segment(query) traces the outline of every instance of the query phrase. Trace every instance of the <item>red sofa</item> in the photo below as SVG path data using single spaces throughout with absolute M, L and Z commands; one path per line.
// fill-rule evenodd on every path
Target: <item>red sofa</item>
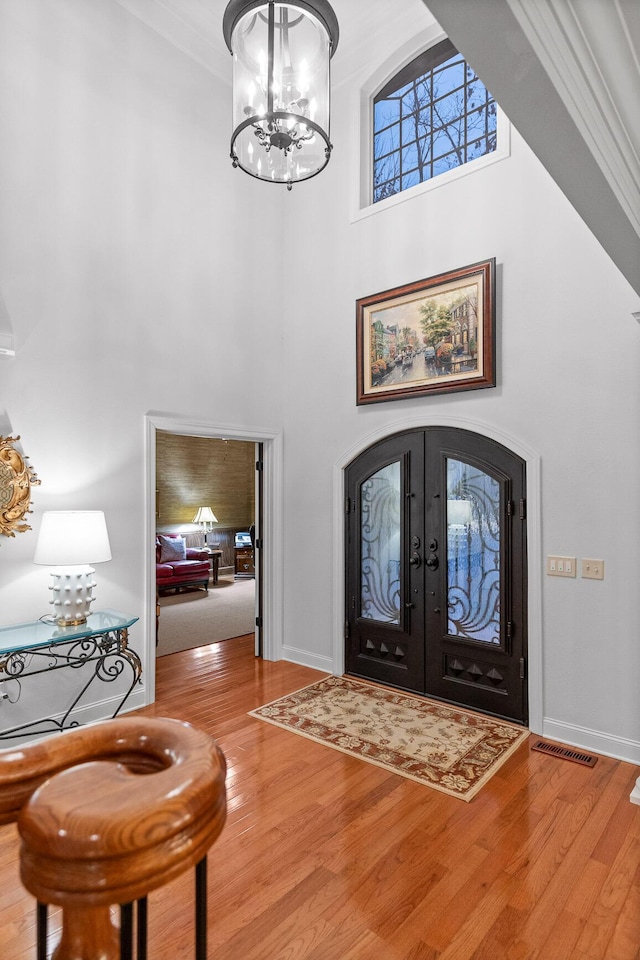
M 183 538 L 176 534 L 158 534 L 156 538 L 156 581 L 158 593 L 170 590 L 177 590 L 183 587 L 201 587 L 208 592 L 210 569 L 210 555 L 206 550 L 185 547 Z

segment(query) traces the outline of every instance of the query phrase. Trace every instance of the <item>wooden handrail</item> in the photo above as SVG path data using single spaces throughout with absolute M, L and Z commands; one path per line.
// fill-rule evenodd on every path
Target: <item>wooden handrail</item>
M 21 839 L 21 878 L 26 888 L 41 902 L 63 906 L 63 932 L 54 960 L 117 960 L 119 953 L 117 933 L 110 920 L 109 906 L 138 900 L 202 860 L 222 829 L 226 818 L 225 758 L 212 737 L 177 720 L 123 717 L 74 730 L 32 745 L 0 751 L 0 823 L 16 821 Z

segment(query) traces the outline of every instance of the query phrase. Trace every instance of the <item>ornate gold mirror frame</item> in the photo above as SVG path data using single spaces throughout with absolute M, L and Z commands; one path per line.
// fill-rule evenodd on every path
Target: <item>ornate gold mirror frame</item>
M 0 437 L 0 533 L 9 537 L 14 537 L 16 532 L 25 532 L 31 529 L 30 525 L 24 521 L 24 516 L 29 510 L 31 499 L 31 486 L 41 484 L 32 467 L 26 463 L 25 459 L 13 446 L 21 437 Z

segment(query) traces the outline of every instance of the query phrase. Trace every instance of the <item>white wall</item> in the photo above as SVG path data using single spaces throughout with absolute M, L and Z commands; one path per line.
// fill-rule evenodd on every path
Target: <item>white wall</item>
M 467 417 L 520 439 L 540 454 L 542 469 L 543 552 L 605 558 L 604 582 L 542 578 L 543 705 L 546 733 L 640 762 L 638 603 L 638 487 L 640 452 L 637 432 L 639 327 L 629 315 L 640 307 L 631 289 L 514 131 L 511 159 L 372 216 L 353 221 L 358 87 L 334 92 L 333 157 L 324 174 L 286 194 L 232 170 L 228 158 L 229 91 L 110 0 L 0 0 L 0 289 L 1 323 L 11 323 L 18 355 L 0 361 L 0 433 L 18 432 L 43 485 L 34 492 L 33 532 L 0 542 L 0 612 L 4 624 L 47 613 L 47 572 L 31 563 L 42 510 L 104 508 L 115 558 L 98 569 L 98 604 L 144 615 L 144 413 L 154 410 L 192 420 L 284 431 L 285 598 L 283 639 L 286 655 L 321 666 L 332 664 L 334 588 L 342 573 L 334 570 L 333 465 L 366 437 L 406 418 Z M 484 391 L 355 407 L 355 302 L 356 298 L 495 255 L 498 263 L 498 388 Z M 409 38 L 384 33 L 384 56 Z M 370 56 L 361 81 L 375 65 Z
M 402 418 L 469 418 L 517 439 L 539 454 L 542 474 L 542 553 L 606 559 L 604 582 L 542 578 L 541 628 L 543 676 L 541 709 L 546 734 L 640 762 L 638 593 L 634 585 L 640 570 L 638 484 L 640 472 L 638 349 L 640 328 L 630 316 L 638 307 L 637 297 L 519 136 L 513 130 L 511 158 L 369 217 L 352 220 L 349 213 L 357 207 L 357 93 L 335 92 L 332 137 L 336 149 L 325 174 L 293 193 L 292 218 L 305 225 L 303 249 L 291 230 L 287 254 L 293 300 L 302 307 L 285 315 L 285 499 L 288 509 L 285 537 L 285 642 L 289 656 L 327 666 L 333 655 L 332 595 L 342 575 L 334 576 L 334 533 L 328 520 L 333 501 L 332 466 L 370 434 L 395 429 Z M 498 385 L 495 389 L 355 407 L 355 299 L 491 257 L 498 263 Z
M 132 630 L 132 642 L 140 650 L 144 633 L 144 414 L 151 410 L 219 424 L 254 424 L 281 429 L 281 351 L 279 331 L 272 323 L 273 275 L 280 261 L 279 196 L 232 169 L 228 156 L 229 94 L 225 87 L 111 0 L 0 0 L 0 292 L 15 339 L 16 358 L 0 358 L 0 434 L 18 433 L 42 484 L 34 490 L 32 531 L 12 539 L 0 537 L 0 620 L 7 624 L 48 614 L 48 569 L 31 563 L 41 514 L 44 509 L 105 509 L 114 560 L 97 568 L 96 609 L 111 607 L 143 618 Z

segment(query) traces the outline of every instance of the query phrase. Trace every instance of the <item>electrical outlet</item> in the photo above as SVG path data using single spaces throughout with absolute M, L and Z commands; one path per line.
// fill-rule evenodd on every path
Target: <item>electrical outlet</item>
M 576 557 L 552 556 L 547 556 L 547 566 L 546 571 L 547 575 L 552 576 L 575 578 L 576 574 Z
M 581 564 L 581 576 L 588 579 L 603 580 L 604 578 L 604 561 L 599 559 L 582 559 Z

